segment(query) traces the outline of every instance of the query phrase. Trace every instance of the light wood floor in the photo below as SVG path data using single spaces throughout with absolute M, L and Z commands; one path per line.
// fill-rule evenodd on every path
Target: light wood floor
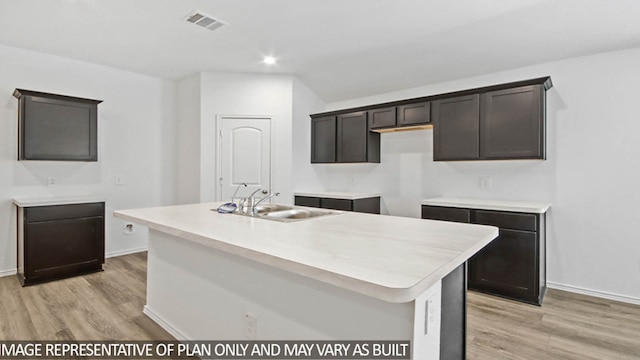
M 468 292 L 468 322 L 467 351 L 469 360 L 564 359 L 596 360 L 640 359 L 640 306 L 581 295 L 557 290 L 548 289 L 541 308 L 474 292 Z
M 169 334 L 142 313 L 146 295 L 146 252 L 107 259 L 102 272 L 21 288 L 16 276 L 0 277 L 0 340 L 175 340 Z
M 632 305 L 549 289 L 542 307 L 523 304 L 469 291 L 468 302 L 468 360 L 562 359 L 596 359 L 601 360 L 640 359 L 640 306 Z M 15 276 L 0 278 L 0 340 L 175 340 L 142 313 L 146 288 L 146 252 L 107 259 L 104 272 L 22 288 Z

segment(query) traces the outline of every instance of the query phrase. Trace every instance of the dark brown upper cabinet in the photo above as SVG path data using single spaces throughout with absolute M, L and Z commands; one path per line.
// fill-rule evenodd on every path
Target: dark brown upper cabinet
M 545 159 L 545 118 L 544 114 L 545 104 L 544 91 L 541 85 L 534 85 L 483 93 L 481 98 L 480 139 L 480 158 L 485 159 Z
M 324 116 L 326 117 L 312 118 L 311 121 L 311 163 L 336 163 L 336 116 Z
M 397 122 L 398 126 L 406 126 L 413 125 L 426 124 L 431 122 L 430 109 L 430 102 L 422 102 L 420 103 L 415 103 L 399 106 L 397 109 Z
M 368 111 L 369 125 L 369 129 L 373 130 L 389 128 L 398 128 L 419 125 L 423 125 L 430 124 L 431 120 L 430 106 L 431 106 L 429 102 L 422 102 L 403 105 L 396 107 L 377 108 Z
M 477 94 L 470 95 L 434 101 L 432 110 L 433 114 L 434 128 L 434 160 L 438 161 L 446 160 L 479 159 L 480 155 L 479 150 L 479 110 L 480 96 Z
M 433 109 L 434 133 L 434 161 L 473 160 L 538 159 L 545 159 L 545 92 L 544 85 L 540 84 L 505 89 L 435 101 Z
M 312 115 L 312 151 L 311 162 L 380 162 L 380 138 L 372 133 L 433 128 L 434 136 L 434 161 L 476 160 L 546 159 L 546 91 L 553 86 L 550 76 L 532 79 L 410 99 L 321 113 Z M 319 128 L 321 122 L 331 123 L 334 128 L 337 153 L 331 153 L 333 148 L 327 139 L 332 131 L 327 123 L 325 131 Z M 366 123 L 368 135 L 363 136 L 361 131 Z M 319 149 L 325 142 L 330 149 Z
M 369 132 L 368 123 L 367 112 L 354 112 L 335 116 L 329 116 L 312 118 L 311 163 L 348 163 L 369 162 L 380 163 L 380 134 Z
M 389 107 L 385 108 L 373 109 L 368 111 L 369 129 L 374 129 L 394 127 L 396 126 L 396 122 L 397 116 L 396 107 Z
M 80 161 L 97 161 L 97 105 L 102 101 L 20 89 L 15 89 L 13 94 L 18 100 L 18 160 Z

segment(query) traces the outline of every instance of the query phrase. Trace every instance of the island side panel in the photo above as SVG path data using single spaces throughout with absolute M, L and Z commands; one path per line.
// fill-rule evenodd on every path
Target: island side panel
M 180 340 L 403 340 L 413 340 L 415 302 L 403 303 L 389 303 L 278 269 L 204 246 L 178 237 L 150 229 L 149 238 L 147 304 L 144 312 Z M 248 331 L 246 314 L 258 320 L 253 333 Z M 423 317 L 417 321 L 425 322 Z

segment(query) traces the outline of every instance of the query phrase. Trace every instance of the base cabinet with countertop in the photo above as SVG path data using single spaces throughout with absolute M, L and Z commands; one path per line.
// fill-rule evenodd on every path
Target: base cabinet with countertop
M 345 211 L 350 211 L 377 214 L 380 214 L 380 194 L 347 193 L 335 192 L 322 192 L 306 193 L 296 192 L 294 201 L 295 205 Z
M 541 305 L 546 289 L 546 239 L 545 235 L 547 203 L 521 209 L 508 202 L 512 206 L 500 207 L 497 203 L 493 206 L 485 204 L 475 208 L 472 200 L 448 202 L 440 199 L 423 200 L 422 211 L 422 218 L 427 219 L 495 226 L 499 228 L 499 236 L 468 261 L 468 288 L 474 290 L 483 292 L 537 305 Z
M 105 206 L 104 202 L 49 204 L 28 203 L 14 200 L 18 209 L 17 268 L 17 276 L 23 286 L 94 272 L 101 271 L 104 260 L 104 238 Z

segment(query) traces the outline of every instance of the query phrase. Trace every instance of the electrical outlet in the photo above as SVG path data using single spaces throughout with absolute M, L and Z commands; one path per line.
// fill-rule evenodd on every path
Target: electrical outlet
M 428 335 L 430 330 L 434 325 L 436 318 L 436 311 L 437 311 L 434 299 L 434 294 L 425 302 L 425 314 L 426 314 L 425 318 L 424 335 Z
M 479 184 L 480 188 L 484 189 L 488 189 L 491 188 L 492 184 L 492 180 L 491 176 L 481 176 L 479 179 Z
M 256 316 L 252 314 L 248 313 L 245 312 L 244 316 L 245 336 L 244 336 L 246 340 L 256 340 L 257 338 L 257 324 L 258 320 Z
M 125 185 L 123 184 L 125 183 L 124 176 L 120 175 L 115 175 L 114 180 L 114 184 L 117 186 Z
M 58 182 L 58 181 L 56 177 L 47 177 L 47 186 L 51 186 L 49 187 L 56 186 Z
M 123 226 L 123 233 L 126 235 L 130 235 L 134 233 L 135 231 L 135 229 L 134 224 L 130 223 L 128 223 Z

